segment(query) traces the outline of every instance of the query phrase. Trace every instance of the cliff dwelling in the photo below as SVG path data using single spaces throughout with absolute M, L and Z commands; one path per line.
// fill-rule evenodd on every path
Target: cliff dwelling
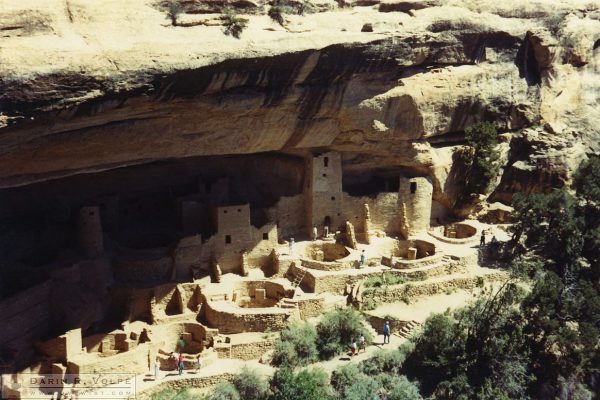
M 600 188 L 595 178 L 600 172 L 600 8 L 598 1 L 574 0 L 497 1 L 491 0 L 274 0 L 266 1 L 148 0 L 103 2 L 90 0 L 0 0 L 0 397 L 21 400 L 93 400 L 93 390 L 120 390 L 101 400 L 287 400 L 293 398 L 346 399 L 590 399 L 600 396 L 600 256 Z M 32 398 L 27 378 L 57 381 Z M 106 379 L 87 388 L 78 380 L 93 376 Z M 301 392 L 310 382 L 314 394 Z
M 428 177 L 405 175 L 406 171 L 371 173 L 367 179 L 384 184 L 364 185 L 372 189 L 360 196 L 345 192 L 343 153 L 324 151 L 299 154 L 260 154 L 222 158 L 208 157 L 118 170 L 4 190 L 3 198 L 13 215 L 27 215 L 31 220 L 28 226 L 6 224 L 13 233 L 3 250 L 4 260 L 14 257 L 28 272 L 15 277 L 12 288 L 19 293 L 6 293 L 2 306 L 12 329 L 2 334 L 5 369 L 28 368 L 31 372 L 74 374 L 108 372 L 127 362 L 130 373 L 143 374 L 148 368 L 148 360 L 159 360 L 162 370 L 176 369 L 177 365 L 169 356 L 183 337 L 185 363 L 192 365 L 198 355 L 208 363 L 224 358 L 252 359 L 274 344 L 272 339 L 243 337 L 247 334 L 282 330 L 290 320 L 310 318 L 348 302 L 349 287 L 375 275 L 391 274 L 404 279 L 415 280 L 460 272 L 477 266 L 472 254 L 444 254 L 445 239 L 455 238 L 467 247 L 482 229 L 475 223 L 431 226 L 450 217 L 434 205 L 432 183 Z M 350 188 L 360 176 L 349 176 Z M 20 335 L 21 330 L 31 331 L 31 335 Z

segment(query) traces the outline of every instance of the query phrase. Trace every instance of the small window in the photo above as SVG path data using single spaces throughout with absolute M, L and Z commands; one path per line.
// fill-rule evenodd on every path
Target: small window
M 331 200 L 335 200 L 335 196 L 331 196 Z
M 89 216 L 93 216 L 94 214 L 93 210 L 92 212 L 91 210 L 89 213 Z
M 329 161 L 328 157 L 324 157 L 324 167 L 328 167 L 328 161 Z
M 323 172 L 322 176 L 325 177 L 328 175 L 324 173 Z
M 241 209 L 237 209 L 238 214 L 240 211 L 241 213 Z
M 227 214 L 227 210 L 224 210 L 223 213 L 226 214 Z
M 341 214 L 339 213 L 337 213 L 337 216 L 341 216 Z
M 268 233 L 263 233 L 262 238 L 264 239 L 262 240 L 266 240 L 270 239 L 268 237 Z
M 225 235 L 225 244 L 231 244 L 231 235 Z
M 414 194 L 416 191 L 417 187 L 417 183 L 415 182 L 410 182 L 410 190 L 411 194 Z

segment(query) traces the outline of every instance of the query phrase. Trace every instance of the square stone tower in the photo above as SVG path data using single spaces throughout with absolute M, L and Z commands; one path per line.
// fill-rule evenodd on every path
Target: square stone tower
M 328 226 L 330 231 L 335 231 L 344 221 L 342 214 L 342 174 L 341 155 L 336 152 L 329 152 L 316 156 L 307 157 L 306 164 L 306 171 L 304 189 L 306 200 L 306 229 L 309 236 L 314 226 L 318 228 L 319 232 L 323 232 L 323 227 Z

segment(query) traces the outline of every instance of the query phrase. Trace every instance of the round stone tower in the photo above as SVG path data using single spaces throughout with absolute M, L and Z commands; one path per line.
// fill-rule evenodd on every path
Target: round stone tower
M 425 177 L 407 178 L 401 177 L 399 183 L 399 203 L 401 215 L 400 221 L 400 230 L 405 238 L 427 230 L 430 226 L 433 186 L 429 178 Z
M 83 207 L 79 210 L 77 223 L 78 229 L 78 236 L 79 246 L 81 250 L 86 256 L 91 258 L 100 255 L 103 251 L 103 235 L 102 226 L 99 207 L 95 206 L 91 206 L 87 207 Z

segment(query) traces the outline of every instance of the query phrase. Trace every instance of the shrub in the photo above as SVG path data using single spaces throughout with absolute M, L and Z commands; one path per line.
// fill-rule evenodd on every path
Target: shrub
M 276 371 L 271 381 L 271 389 L 273 393 L 270 400 L 334 400 L 327 373 L 321 369 L 305 369 L 297 373 L 290 369 L 284 368 Z
M 376 309 L 379 305 L 379 303 L 378 302 L 374 300 L 369 298 L 364 301 L 362 305 L 362 310 L 363 310 L 367 311 Z
M 357 340 L 360 335 L 364 335 L 367 343 L 371 342 L 372 336 L 365 327 L 364 322 L 364 317 L 351 307 L 346 307 L 325 314 L 317 326 L 317 347 L 320 353 L 321 358 L 328 359 L 347 350 L 353 340 Z
M 273 359 L 273 365 L 293 368 L 297 366 L 306 365 L 315 361 L 319 358 L 316 344 L 317 334 L 316 329 L 310 324 L 305 322 L 303 323 L 297 323 L 289 325 L 280 333 L 280 340 L 276 343 Z
M 284 14 L 298 15 L 302 15 L 309 12 L 313 12 L 313 7 L 310 2 L 304 1 L 276 0 L 275 0 L 270 8 L 268 12 L 269 17 L 278 23 L 283 26 L 284 22 Z
M 404 376 L 398 376 L 393 379 L 391 383 L 391 388 L 388 392 L 385 398 L 389 400 L 415 400 L 422 399 L 417 385 L 410 381 Z
M 159 392 L 152 395 L 151 398 L 153 400 L 206 400 L 210 397 L 200 395 L 192 392 L 187 388 L 177 391 L 173 389 L 165 389 Z
M 371 357 L 360 363 L 360 367 L 363 372 L 368 375 L 378 375 L 382 373 L 397 375 L 399 374 L 406 358 L 406 353 L 397 349 L 395 350 L 379 350 Z
M 183 11 L 183 7 L 182 6 L 179 2 L 175 0 L 172 0 L 168 2 L 167 7 L 167 15 L 171 21 L 172 26 L 176 26 L 177 24 L 177 20 L 179 16 Z
M 234 12 L 230 10 L 226 10 L 224 14 L 220 17 L 225 27 L 224 33 L 227 35 L 231 35 L 234 37 L 239 39 L 243 30 L 247 27 L 248 21 L 249 19 L 237 16 Z
M 242 400 L 241 396 L 233 384 L 229 382 L 222 382 L 217 385 L 214 390 L 212 394 L 209 398 L 209 400 Z
M 366 288 L 376 287 L 374 288 L 382 287 L 388 285 L 392 285 L 401 284 L 406 282 L 409 280 L 404 276 L 400 275 L 391 273 L 384 273 L 381 275 L 371 276 L 366 279 L 362 285 Z
M 350 364 L 338 368 L 332 372 L 331 384 L 337 393 L 338 398 L 346 400 L 377 400 L 381 399 L 377 395 L 379 388 L 378 384 L 375 379 L 364 374 L 359 369 L 355 364 Z
M 243 400 L 264 400 L 268 394 L 268 384 L 256 371 L 248 369 L 247 367 L 243 367 L 240 373 L 235 376 L 232 383 Z

